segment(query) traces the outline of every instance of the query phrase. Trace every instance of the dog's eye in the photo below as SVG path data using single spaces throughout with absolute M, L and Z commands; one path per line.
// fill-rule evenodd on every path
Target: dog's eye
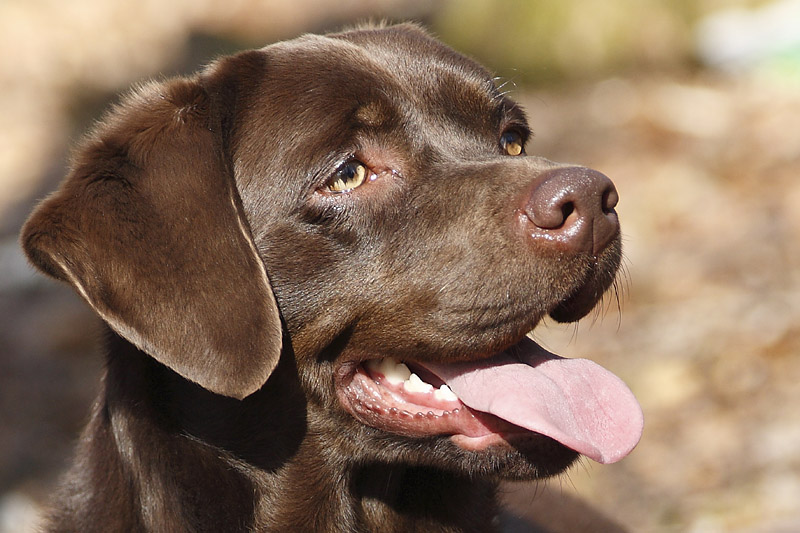
M 511 156 L 517 156 L 522 154 L 524 150 L 524 146 L 522 138 L 520 134 L 514 131 L 506 131 L 501 137 L 500 142 L 501 146 L 505 153 Z
M 357 160 L 351 160 L 340 167 L 326 184 L 325 189 L 330 192 L 335 193 L 344 193 L 356 188 L 363 184 L 368 178 L 369 171 L 365 164 Z

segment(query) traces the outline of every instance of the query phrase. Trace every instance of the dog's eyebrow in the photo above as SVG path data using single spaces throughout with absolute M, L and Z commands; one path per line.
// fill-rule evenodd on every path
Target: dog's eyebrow
M 384 105 L 377 101 L 372 101 L 358 107 L 355 112 L 354 115 L 355 120 L 361 124 L 368 127 L 378 128 L 385 122 L 388 120 L 390 115 L 388 110 Z
M 503 98 L 500 107 L 500 112 L 505 116 L 508 123 L 515 123 L 529 129 L 527 115 L 522 107 L 517 102 L 504 97 Z

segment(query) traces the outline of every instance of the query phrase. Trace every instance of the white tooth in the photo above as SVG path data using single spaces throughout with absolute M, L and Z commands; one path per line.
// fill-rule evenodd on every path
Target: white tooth
M 398 385 L 405 382 L 412 374 L 406 365 L 402 363 L 397 363 L 393 358 L 388 358 L 381 360 L 378 370 L 384 375 L 389 384 Z
M 445 384 L 442 384 L 434 393 L 435 399 L 442 401 L 457 401 L 458 399 L 457 395 Z
M 410 376 L 403 384 L 404 389 L 408 392 L 429 392 L 433 390 L 433 386 L 421 380 L 416 374 L 412 373 Z

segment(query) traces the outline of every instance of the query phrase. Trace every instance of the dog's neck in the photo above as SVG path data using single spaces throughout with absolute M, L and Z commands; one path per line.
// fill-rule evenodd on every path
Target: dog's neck
M 330 452 L 331 443 L 309 429 L 305 403 L 292 375 L 294 368 L 280 367 L 275 370 L 285 388 L 278 393 L 297 396 L 294 402 L 281 402 L 284 410 L 278 411 L 258 396 L 241 401 L 216 396 L 182 379 L 112 333 L 105 385 L 82 443 L 86 483 L 61 496 L 68 501 L 91 500 L 91 505 L 61 505 L 62 509 L 78 507 L 91 510 L 93 515 L 69 517 L 79 530 L 90 531 L 102 524 L 140 523 L 142 531 L 169 529 L 170 524 L 150 521 L 176 519 L 175 523 L 193 523 L 202 531 L 319 531 L 344 532 L 423 531 L 438 532 L 491 531 L 495 485 L 485 480 L 470 480 L 438 469 L 395 464 L 369 464 L 353 467 L 352 458 Z M 99 518 L 104 508 L 121 508 L 120 502 L 126 502 L 125 516 Z M 294 405 L 292 413 L 285 412 L 286 405 Z
M 402 468 L 392 465 L 370 465 L 357 472 L 356 485 L 365 514 L 372 517 L 375 524 L 394 523 L 397 531 L 436 531 L 440 528 L 445 531 L 490 531 L 490 519 L 495 513 L 489 502 L 494 502 L 495 486 L 485 481 L 470 481 L 457 475 L 430 468 Z M 468 510 L 465 516 L 464 509 Z
M 493 532 L 492 519 L 496 510 L 489 502 L 494 502 L 495 485 L 485 481 L 470 481 L 456 475 L 436 469 L 403 465 L 371 464 L 355 469 L 342 465 L 339 469 L 317 468 L 309 470 L 302 458 L 293 461 L 276 476 L 266 476 L 259 484 L 263 489 L 264 496 L 260 502 L 257 522 L 269 531 L 391 532 L 404 533 L 411 531 L 442 532 Z M 314 445 L 310 443 L 306 453 L 320 454 Z M 276 485 L 282 486 L 282 490 L 275 490 Z M 308 510 L 297 514 L 297 509 Z

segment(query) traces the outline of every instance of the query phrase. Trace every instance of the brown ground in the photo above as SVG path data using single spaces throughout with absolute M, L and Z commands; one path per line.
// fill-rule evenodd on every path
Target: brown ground
M 567 328 L 550 324 L 536 333 L 551 349 L 564 355 L 592 357 L 625 378 L 640 399 L 647 417 L 644 438 L 632 455 L 617 465 L 601 466 L 587 462 L 540 490 L 550 513 L 576 496 L 633 531 L 751 532 L 772 533 L 800 531 L 800 208 L 800 85 L 795 81 L 753 74 L 730 79 L 704 73 L 674 77 L 621 77 L 537 92 L 517 88 L 515 95 L 528 109 L 536 135 L 528 151 L 561 161 L 575 161 L 611 175 L 620 190 L 627 265 L 621 314 L 613 297 L 602 315 Z M 46 33 L 39 32 L 45 3 L 10 2 L 0 6 L 0 88 L 0 331 L 0 533 L 25 531 L 67 457 L 94 393 L 101 364 L 94 348 L 95 321 L 84 305 L 68 290 L 32 275 L 17 251 L 15 232 L 35 199 L 62 174 L 66 144 L 88 121 L 105 95 L 139 77 L 176 66 L 173 50 L 187 42 L 188 18 L 147 16 L 147 1 L 135 12 L 114 15 L 127 22 L 124 33 L 113 25 L 92 27 L 82 16 L 104 17 L 103 11 L 74 8 Z M 295 33 L 307 28 L 295 16 L 287 14 L 281 31 Z M 93 30 L 90 40 L 64 39 L 62 33 L 81 34 Z M 194 54 L 208 53 L 195 39 Z M 138 48 L 148 52 L 134 56 L 126 53 Z

